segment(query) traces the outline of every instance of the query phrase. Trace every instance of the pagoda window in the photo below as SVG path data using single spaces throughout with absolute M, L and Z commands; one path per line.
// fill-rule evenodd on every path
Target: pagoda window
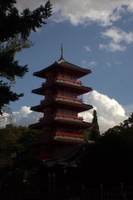
M 68 115 L 75 116 L 76 114 L 76 113 L 70 110 L 65 110 L 64 109 L 63 114 Z
M 77 116 L 77 113 L 73 111 L 69 110 L 60 109 L 59 108 L 57 112 L 61 114 L 73 116 Z
M 71 79 L 71 76 L 69 75 L 64 75 L 64 78 L 69 79 Z
M 76 95 L 72 93 L 68 92 L 64 92 L 63 94 L 68 97 L 71 97 L 76 98 Z

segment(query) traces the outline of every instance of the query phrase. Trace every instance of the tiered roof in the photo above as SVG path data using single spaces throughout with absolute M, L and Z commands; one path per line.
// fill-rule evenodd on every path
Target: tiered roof
M 33 76 L 36 76 L 42 78 L 46 78 L 46 73 L 49 71 L 55 71 L 63 69 L 64 70 L 76 72 L 77 76 L 77 78 L 80 78 L 92 72 L 90 71 L 92 70 L 82 68 L 73 64 L 72 64 L 68 62 L 63 59 L 61 61 L 60 59 L 57 63 L 57 61 L 55 62 L 51 65 L 46 68 L 43 69 L 39 71 L 34 73 Z

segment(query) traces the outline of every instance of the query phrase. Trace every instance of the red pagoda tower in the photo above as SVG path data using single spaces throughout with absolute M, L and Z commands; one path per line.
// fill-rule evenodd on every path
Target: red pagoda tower
M 85 143 L 84 140 L 84 135 L 80 134 L 80 131 L 91 127 L 91 124 L 83 121 L 83 117 L 79 117 L 77 113 L 91 109 L 93 109 L 91 105 L 84 104 L 78 96 L 91 91 L 92 89 L 89 87 L 83 86 L 81 82 L 78 79 L 87 75 L 92 72 L 90 70 L 81 68 L 66 61 L 63 57 L 63 49 L 61 49 L 61 58 L 56 62 L 40 71 L 34 73 L 33 75 L 40 78 L 44 78 L 45 82 L 40 86 L 42 87 L 32 90 L 32 94 L 33 93 L 44 96 L 44 99 L 39 103 L 41 104 L 30 108 L 34 111 L 43 113 L 43 117 L 39 119 L 37 123 L 30 125 L 30 128 L 35 129 L 39 129 L 43 131 L 39 138 L 38 142 L 40 149 L 40 158 L 43 159 L 51 158 L 55 154 L 57 150 L 76 144 L 81 144 Z

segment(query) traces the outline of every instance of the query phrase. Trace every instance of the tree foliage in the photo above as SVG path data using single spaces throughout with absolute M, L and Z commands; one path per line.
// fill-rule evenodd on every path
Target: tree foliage
M 34 130 L 28 129 L 30 128 L 19 126 L 19 127 L 9 124 L 11 125 L 7 125 L 4 129 L 0 129 L 0 176 L 1 188 L 3 191 L 7 190 L 11 191 L 12 190 L 22 189 L 23 185 L 24 187 L 23 180 L 28 176 L 27 172 L 34 168 L 38 165 L 38 150 L 35 145 L 38 137 L 40 135 L 40 131 Z
M 27 71 L 28 73 L 28 69 L 27 65 L 23 66 L 20 65 L 18 61 L 15 60 L 15 54 L 21 51 L 25 48 L 27 48 L 31 47 L 32 43 L 32 42 L 27 39 L 30 35 L 32 31 L 36 32 L 36 29 L 42 27 L 43 24 L 46 24 L 45 19 L 49 18 L 51 15 L 51 5 L 50 1 L 46 1 L 48 2 L 43 6 L 42 5 L 33 11 L 32 12 L 28 9 L 23 10 L 23 12 L 19 14 L 19 10 L 15 7 L 16 1 L 17 0 L 0 0 L 0 76 L 3 80 L 0 81 L 0 114 L 2 114 L 2 110 L 4 106 L 5 105 L 9 105 L 10 101 L 14 101 L 19 100 L 19 98 L 24 95 L 22 93 L 18 94 L 12 91 L 11 88 L 11 82 L 15 82 L 16 78 L 23 78 L 23 77 Z M 7 79 L 7 81 L 4 80 Z
M 10 124 L 5 126 L 7 127 L 0 129 L 0 168 L 4 168 L 11 167 L 23 169 L 27 168 L 32 166 L 34 160 L 35 161 L 36 160 L 36 156 L 37 156 L 34 150 L 36 149 L 30 146 L 33 145 L 37 138 L 40 133 L 39 131 L 28 129 L 30 128 L 20 126 L 18 127 Z
M 100 133 L 98 121 L 96 109 L 95 111 L 94 109 L 93 114 L 92 123 L 92 127 L 88 129 L 81 131 L 81 133 L 85 135 L 87 140 L 91 140 L 95 141 L 100 137 Z
M 93 112 L 92 126 L 91 135 L 91 139 L 95 141 L 100 137 L 99 124 L 98 123 L 97 112 L 95 109 Z

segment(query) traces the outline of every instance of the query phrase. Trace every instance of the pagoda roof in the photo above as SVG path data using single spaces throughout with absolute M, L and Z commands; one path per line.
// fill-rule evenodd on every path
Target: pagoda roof
M 32 90 L 32 94 L 33 93 L 41 95 L 45 96 L 44 95 L 44 89 L 48 88 L 47 89 L 52 87 L 61 86 L 65 89 L 65 87 L 68 91 L 68 88 L 73 91 L 76 90 L 77 95 L 79 95 L 92 91 L 92 88 L 90 87 L 82 86 L 71 84 L 65 82 L 65 83 L 54 81 L 53 81 L 49 84 L 43 84 L 43 86 L 39 88 Z
M 55 62 L 51 65 L 39 71 L 33 73 L 33 75 L 41 78 L 46 78 L 46 74 L 47 72 L 53 70 L 51 71 L 55 70 L 56 71 L 61 68 L 63 69 L 67 69 L 67 70 L 75 72 L 73 71 L 75 71 L 78 77 L 79 78 L 84 76 L 92 72 L 91 71 L 91 70 L 83 68 L 80 67 L 64 60 L 64 58 L 61 58 L 61 59 Z
M 88 122 L 82 121 L 71 120 L 67 118 L 63 119 L 65 118 L 56 119 L 52 118 L 54 119 L 49 118 L 51 119 L 43 119 L 40 121 L 34 124 L 29 125 L 29 128 L 35 129 L 39 129 L 41 130 L 43 126 L 50 125 L 52 124 L 52 126 L 59 126 L 57 125 L 68 126 L 69 124 L 69 128 L 71 126 L 74 128 L 79 130 L 80 129 L 86 129 L 92 127 L 92 124 Z
M 83 104 L 67 101 L 68 100 L 64 101 L 58 99 L 54 99 L 50 101 L 43 101 L 45 102 L 41 104 L 36 106 L 31 107 L 31 110 L 41 112 L 43 112 L 44 108 L 44 106 L 47 107 L 47 106 L 51 106 L 52 109 L 53 105 L 55 108 L 55 104 L 58 105 L 59 105 L 63 106 L 68 107 L 73 110 L 75 110 L 79 112 L 80 112 L 92 109 L 93 107 L 91 105 L 82 103 Z
M 68 147 L 62 149 L 57 151 L 55 155 L 51 158 L 43 161 L 43 165 L 46 167 L 51 167 L 59 165 L 62 166 L 67 167 L 71 166 L 72 167 L 76 167 L 81 163 L 83 155 L 84 155 L 84 149 L 82 145 L 78 144 Z

